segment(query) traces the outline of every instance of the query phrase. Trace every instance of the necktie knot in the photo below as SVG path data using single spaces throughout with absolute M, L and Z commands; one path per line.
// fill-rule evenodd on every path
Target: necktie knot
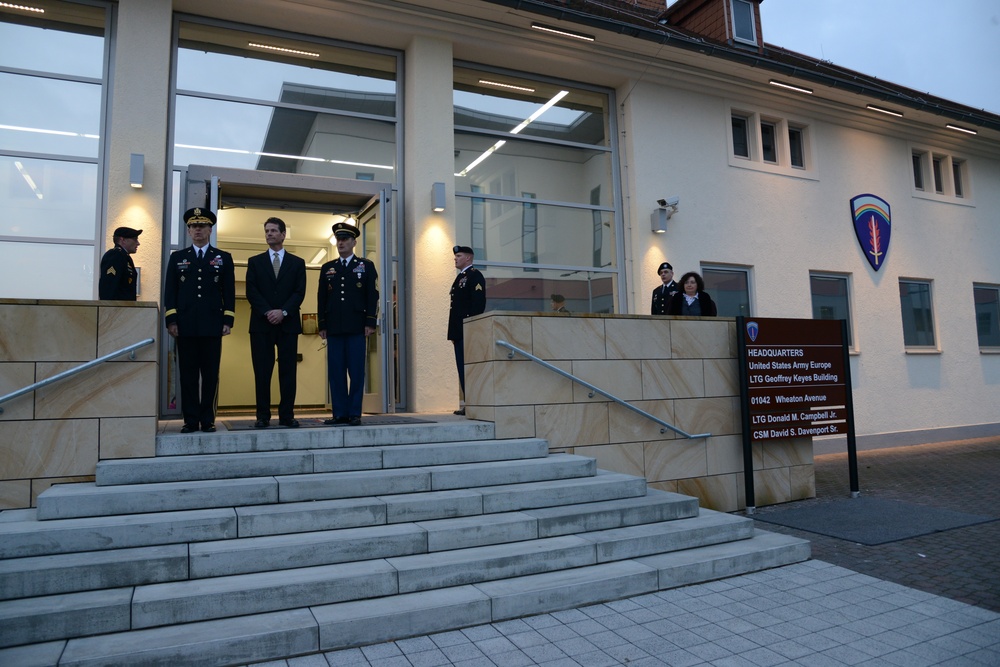
M 273 255 L 273 259 L 272 264 L 275 277 L 278 275 L 280 268 L 280 262 L 279 255 L 276 251 Z

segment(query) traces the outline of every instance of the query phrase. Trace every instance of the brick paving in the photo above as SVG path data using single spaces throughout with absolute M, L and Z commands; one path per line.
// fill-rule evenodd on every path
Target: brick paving
M 863 451 L 858 454 L 859 484 L 861 495 L 996 517 L 994 521 L 879 545 L 870 546 L 764 522 L 755 522 L 759 529 L 798 536 L 811 541 L 813 558 L 881 579 L 1000 613 L 1000 438 L 984 438 L 888 449 Z M 850 489 L 847 453 L 816 456 L 816 498 L 783 505 L 758 508 L 758 515 L 804 503 L 819 503 L 848 496 Z

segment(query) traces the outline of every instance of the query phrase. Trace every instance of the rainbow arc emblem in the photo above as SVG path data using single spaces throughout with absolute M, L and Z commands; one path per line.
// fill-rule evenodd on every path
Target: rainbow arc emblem
M 863 194 L 854 197 L 850 200 L 855 233 L 861 248 L 867 260 L 874 270 L 878 271 L 883 265 L 886 259 L 891 235 L 891 225 L 890 206 L 886 201 L 872 194 Z

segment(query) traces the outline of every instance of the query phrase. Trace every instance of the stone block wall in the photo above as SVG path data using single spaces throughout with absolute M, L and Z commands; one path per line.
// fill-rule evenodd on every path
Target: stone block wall
M 0 509 L 33 507 L 38 494 L 53 484 L 92 480 L 99 459 L 154 456 L 157 420 L 157 343 L 136 350 L 134 361 L 127 354 L 0 405 Z M 145 339 L 157 339 L 160 331 L 157 303 L 24 300 L 0 299 L 0 396 L 8 394 Z
M 538 437 L 549 439 L 550 449 L 594 457 L 599 468 L 646 477 L 651 487 L 698 497 L 703 507 L 727 512 L 746 508 L 735 321 L 730 318 L 657 317 L 636 315 L 565 315 L 553 313 L 491 312 L 465 321 L 467 416 L 496 423 L 497 438 Z M 758 507 L 815 496 L 811 437 L 753 444 L 755 503 Z M 522 356 L 508 357 L 508 349 L 495 344 L 502 339 L 690 434 L 710 433 L 710 437 L 689 439 L 668 430 L 662 434 L 660 425 Z

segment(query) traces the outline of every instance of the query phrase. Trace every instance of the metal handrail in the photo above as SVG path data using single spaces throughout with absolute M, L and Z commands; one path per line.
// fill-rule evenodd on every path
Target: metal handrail
M 661 426 L 660 433 L 664 433 L 668 429 L 678 434 L 690 439 L 711 437 L 711 433 L 689 434 L 678 428 L 593 385 L 505 341 L 499 340 L 495 343 L 510 350 L 507 359 L 512 359 L 515 352 L 529 359 L 558 374 L 582 385 L 591 390 L 590 398 L 597 393 L 628 409 L 641 415 L 655 422 Z
M 0 404 L 64 379 L 126 353 L 130 353 L 130 359 L 135 360 L 135 350 L 155 342 L 155 338 L 148 338 L 116 351 L 45 379 L 16 391 L 0 397 Z M 0 406 L 0 415 L 4 410 Z

